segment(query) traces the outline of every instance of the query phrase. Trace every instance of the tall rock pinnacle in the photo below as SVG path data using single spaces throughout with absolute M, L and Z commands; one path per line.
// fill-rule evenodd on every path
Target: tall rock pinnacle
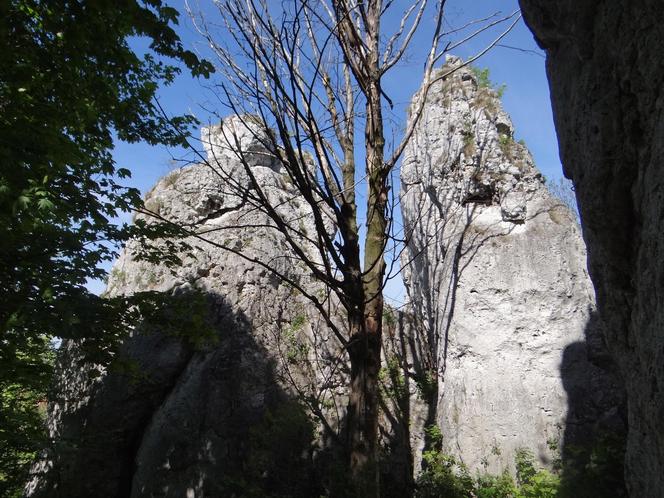
M 471 469 L 500 471 L 511 464 L 517 448 L 529 448 L 545 465 L 555 460 L 558 443 L 578 442 L 595 426 L 616 417 L 620 394 L 615 391 L 610 376 L 589 362 L 586 354 L 603 354 L 599 325 L 594 318 L 594 292 L 586 270 L 586 252 L 575 217 L 561 202 L 551 196 L 525 145 L 515 141 L 513 125 L 501 106 L 498 93 L 479 73 L 451 56 L 437 74 L 441 78 L 430 91 L 425 111 L 403 159 L 401 204 L 408 243 L 402 259 L 407 290 L 430 350 L 432 375 L 438 379 L 438 391 L 430 412 L 430 421 L 441 427 L 445 450 L 460 457 Z

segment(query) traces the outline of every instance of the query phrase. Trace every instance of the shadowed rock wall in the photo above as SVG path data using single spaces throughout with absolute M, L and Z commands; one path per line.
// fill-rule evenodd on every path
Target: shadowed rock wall
M 596 290 L 599 313 L 606 326 L 606 338 L 613 357 L 620 367 L 628 396 L 628 442 L 626 460 L 626 477 L 631 496 L 640 498 L 661 497 L 664 492 L 664 112 L 664 66 L 661 61 L 664 44 L 664 11 L 661 1 L 653 0 L 563 0 L 554 2 L 542 0 L 520 0 L 524 17 L 547 56 L 547 70 L 562 162 L 567 176 L 573 180 L 583 223 L 583 235 L 587 243 L 590 274 Z
M 311 478 L 313 452 L 322 450 L 326 437 L 336 435 L 343 412 L 343 364 L 322 361 L 323 357 L 340 358 L 341 349 L 304 298 L 256 261 L 261 260 L 312 292 L 324 292 L 290 250 L 285 240 L 251 199 L 245 169 L 228 141 L 240 143 L 249 167 L 267 195 L 293 225 L 295 233 L 315 232 L 311 213 L 263 144 L 257 131 L 236 116 L 203 133 L 210 163 L 181 168 L 164 177 L 146 196 L 145 205 L 154 214 L 202 236 L 206 242 L 193 236 L 184 239 L 191 247 L 176 252 L 184 263 L 171 269 L 159 260 L 144 261 L 136 256 L 142 244 L 131 240 L 111 272 L 107 289 L 109 295 L 129 295 L 144 291 L 157 291 L 171 297 L 204 296 L 207 306 L 199 321 L 210 326 L 215 334 L 200 344 L 190 344 L 185 337 L 198 335 L 196 330 L 182 330 L 177 338 L 168 335 L 160 324 L 139 324 L 122 346 L 120 356 L 133 367 L 129 372 L 101 369 L 101 376 L 87 377 L 90 370 L 73 361 L 78 356 L 76 344 L 64 345 L 57 397 L 50 403 L 49 428 L 55 443 L 35 467 L 27 496 L 55 498 L 190 496 L 271 496 L 286 493 L 302 497 L 318 495 L 321 478 Z M 303 248 L 315 262 L 317 247 L 301 240 Z M 326 419 L 314 428 L 312 412 Z M 155 218 L 139 215 L 148 224 Z

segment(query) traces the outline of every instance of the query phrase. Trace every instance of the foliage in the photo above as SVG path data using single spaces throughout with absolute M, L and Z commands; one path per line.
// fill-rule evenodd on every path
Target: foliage
M 289 327 L 284 331 L 284 338 L 286 345 L 286 358 L 289 363 L 294 364 L 301 363 L 306 360 L 306 358 L 309 352 L 309 346 L 301 336 L 300 332 L 307 323 L 307 319 L 305 313 L 301 312 L 293 318 Z
M 26 467 L 33 461 L 37 449 L 44 441 L 43 427 L 45 414 L 45 393 L 49 382 L 54 353 L 51 345 L 47 337 L 34 337 L 29 340 L 21 354 L 21 362 L 15 362 L 16 367 L 23 367 L 35 358 L 47 367 L 36 374 L 23 377 L 22 371 L 14 371 L 13 376 L 5 375 L 0 376 L 0 496 L 15 497 L 21 496 L 21 490 L 15 476 L 22 476 Z
M 474 66 L 472 66 L 472 70 L 476 79 L 477 83 L 480 88 L 491 88 L 493 85 L 490 79 L 489 74 L 489 69 L 487 68 L 482 69 Z
M 381 390 L 383 395 L 397 403 L 407 398 L 409 394 L 408 387 L 399 358 L 395 355 L 388 355 L 385 366 L 380 369 L 379 376 L 379 380 L 381 384 Z
M 473 130 L 472 124 L 469 120 L 464 123 L 464 127 L 462 131 L 463 143 L 464 146 L 463 151 L 466 156 L 470 157 L 474 155 L 476 151 L 475 140 L 475 134 Z
M 540 470 L 535 467 L 534 458 L 530 451 L 523 449 L 517 451 L 515 456 L 516 482 L 507 470 L 498 475 L 482 474 L 472 477 L 463 463 L 453 457 L 442 452 L 442 436 L 439 430 L 429 428 L 427 434 L 433 442 L 433 448 L 423 453 L 423 471 L 417 481 L 417 497 L 485 498 L 554 498 L 559 496 L 560 477 L 546 470 Z
M 518 495 L 518 490 L 513 478 L 507 471 L 503 471 L 503 473 L 496 475 L 485 474 L 477 477 L 476 487 L 475 491 L 477 498 L 516 498 Z
M 314 441 L 314 426 L 301 405 L 295 401 L 283 401 L 265 412 L 263 418 L 250 430 L 246 452 L 246 461 L 241 464 L 242 469 L 235 474 L 221 476 L 228 494 L 240 498 L 306 498 L 319 495 L 309 488 L 313 481 L 307 473 L 313 472 L 313 465 L 311 457 Z
M 173 295 L 155 291 L 141 292 L 130 298 L 117 298 L 125 300 L 122 307 L 132 308 L 126 313 L 128 324 L 144 323 L 164 334 L 173 337 L 178 337 L 195 349 L 202 349 L 207 346 L 218 341 L 217 331 L 211 322 L 213 316 L 210 310 L 211 302 L 211 297 L 198 290 L 190 290 L 190 291 Z
M 565 449 L 566 455 L 561 480 L 561 496 L 572 498 L 618 498 L 627 496 L 624 477 L 625 434 L 601 433 L 591 447 L 578 447 L 572 446 Z
M 397 317 L 394 309 L 388 305 L 385 305 L 383 312 L 383 324 L 388 327 L 392 328 L 396 327 L 397 323 Z
M 507 472 L 497 476 L 485 475 L 477 478 L 476 498 L 614 498 L 627 496 L 623 479 L 624 438 L 614 434 L 599 435 L 595 443 L 587 447 L 566 448 L 566 457 L 554 472 L 535 468 L 533 453 L 524 449 L 518 450 L 515 455 L 516 483 Z M 549 446 L 557 447 L 557 443 Z
M 546 470 L 537 470 L 535 467 L 533 453 L 523 448 L 516 451 L 515 461 L 517 480 L 519 486 L 517 498 L 555 498 L 558 494 L 560 483 L 559 477 Z
M 442 448 L 443 437 L 439 428 L 434 425 L 426 428 L 426 434 L 431 448 L 423 452 L 423 471 L 417 481 L 417 498 L 436 498 L 442 496 L 453 498 L 462 498 L 471 497 L 475 486 L 474 481 L 465 465 L 454 457 L 443 453 Z
M 512 146 L 514 142 L 511 136 L 502 133 L 499 137 L 499 146 L 501 150 L 508 158 L 512 158 Z
M 105 276 L 100 264 L 114 259 L 117 246 L 139 230 L 111 222 L 120 213 L 141 205 L 139 191 L 121 186 L 120 181 L 130 176 L 128 169 L 118 168 L 111 157 L 114 137 L 130 142 L 144 140 L 152 144 L 179 144 L 193 117 L 180 117 L 170 120 L 163 116 L 154 100 L 159 83 L 170 84 L 181 69 L 159 59 L 167 57 L 187 67 L 195 75 L 207 76 L 212 68 L 183 47 L 172 26 L 179 20 L 177 11 L 162 4 L 161 0 L 122 0 L 118 2 L 85 2 L 69 0 L 9 0 L 0 4 L 0 115 L 0 284 L 2 291 L 0 302 L 0 387 L 5 390 L 19 382 L 24 411 L 30 411 L 30 397 L 42 398 L 51 368 L 50 337 L 89 338 L 88 346 L 100 345 L 99 356 L 105 356 L 126 330 L 122 315 L 127 311 L 126 302 L 111 302 L 92 295 L 84 288 L 87 281 Z M 23 476 L 25 455 L 35 447 L 40 424 L 33 405 L 31 415 L 24 420 L 3 420 L 3 428 L 17 424 L 30 425 L 18 434 L 0 433 L 4 469 L 17 465 L 5 487 L 18 486 Z M 130 49 L 129 38 L 147 37 L 150 47 L 142 57 Z M 19 414 L 3 396 L 2 415 L 9 419 Z
M 436 373 L 434 371 L 423 369 L 422 371 L 417 373 L 414 377 L 417 389 L 423 400 L 432 400 L 434 396 L 436 396 L 438 387 Z
M 506 89 L 506 85 L 497 85 L 491 81 L 490 77 L 490 73 L 488 68 L 479 68 L 475 66 L 471 66 L 471 69 L 474 75 L 478 85 L 479 89 L 491 89 L 495 91 L 499 99 L 503 99 L 502 98 Z
M 430 445 L 438 450 L 442 447 L 443 435 L 441 429 L 436 425 L 430 425 L 424 429 L 426 437 L 430 441 Z

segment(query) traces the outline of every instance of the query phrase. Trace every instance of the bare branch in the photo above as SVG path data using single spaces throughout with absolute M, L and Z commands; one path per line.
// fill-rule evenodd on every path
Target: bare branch
M 381 70 L 383 74 L 387 72 L 391 68 L 398 63 L 406 51 L 414 35 L 418 28 L 428 2 L 427 0 L 420 0 L 421 4 L 415 18 L 398 51 L 392 56 L 392 52 L 394 44 L 403 34 L 407 20 L 419 2 L 413 3 L 403 16 L 398 31 L 389 39 L 383 58 L 383 66 Z M 438 7 L 442 12 L 445 2 L 441 2 Z

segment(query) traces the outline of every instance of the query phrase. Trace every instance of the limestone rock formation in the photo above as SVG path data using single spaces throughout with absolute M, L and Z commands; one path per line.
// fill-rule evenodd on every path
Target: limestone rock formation
M 145 206 L 153 215 L 140 214 L 137 219 L 152 224 L 158 218 L 185 228 L 191 234 L 183 242 L 159 240 L 155 250 L 173 244 L 183 264 L 172 266 L 138 240 L 130 242 L 111 272 L 106 294 L 117 297 L 155 290 L 173 303 L 166 311 L 186 317 L 190 328 L 175 335 L 160 322 L 139 322 L 121 348 L 125 370 L 103 370 L 97 377 L 77 363 L 79 344 L 65 343 L 58 396 L 51 405 L 49 423 L 56 444 L 35 467 L 27 496 L 53 498 L 259 495 L 267 489 L 296 496 L 317 496 L 329 472 L 319 473 L 329 438 L 338 437 L 346 403 L 345 354 L 305 298 L 293 289 L 293 283 L 322 298 L 326 295 L 258 204 L 247 175 L 252 174 L 314 261 L 320 248 L 305 239 L 316 230 L 310 208 L 275 161 L 264 137 L 249 117 L 234 117 L 202 132 L 208 162 L 172 171 L 147 194 Z M 403 259 L 412 315 L 398 315 L 386 309 L 381 436 L 387 455 L 385 474 L 396 482 L 390 489 L 397 497 L 406 494 L 426 443 L 426 425 L 441 427 L 447 451 L 459 455 L 472 470 L 500 471 L 511 464 L 517 447 L 531 448 L 545 465 L 554 459 L 553 443 L 581 442 L 595 427 L 617 423 L 621 394 L 613 377 L 587 360 L 588 356 L 610 369 L 594 312 L 593 291 L 586 274 L 584 248 L 574 216 L 549 194 L 524 145 L 514 142 L 513 126 L 492 89 L 481 86 L 473 73 L 453 58 L 439 71 L 451 73 L 433 87 L 423 119 L 404 157 L 402 172 L 402 211 L 409 241 Z M 334 231 L 333 221 L 325 219 L 326 229 Z
M 401 174 L 401 205 L 408 245 L 402 260 L 406 286 L 414 312 L 420 318 L 430 352 L 432 376 L 438 379 L 437 393 L 432 402 L 430 420 L 441 427 L 445 450 L 460 457 L 471 469 L 498 471 L 511 466 L 516 449 L 529 448 L 542 464 L 552 464 L 556 443 L 577 441 L 597 423 L 615 418 L 620 396 L 613 379 L 588 361 L 586 337 L 601 349 L 596 321 L 590 321 L 594 311 L 594 293 L 585 266 L 586 256 L 578 225 L 572 213 L 549 193 L 525 146 L 515 141 L 512 123 L 501 107 L 497 92 L 482 82 L 458 58 L 450 57 L 437 74 L 440 79 L 428 94 L 428 105 L 404 155 Z
M 210 338 L 196 330 L 164 330 L 165 322 L 139 323 L 119 353 L 128 370 L 101 370 L 101 375 L 89 376 L 96 366 L 81 366 L 79 344 L 67 343 L 62 347 L 60 380 L 49 413 L 50 432 L 56 443 L 35 466 L 27 496 L 53 498 L 195 496 L 287 496 L 307 498 L 320 495 L 336 474 L 323 471 L 333 450 L 328 442 L 339 434 L 347 402 L 345 354 L 314 308 L 282 276 L 314 294 L 334 311 L 335 304 L 292 252 L 284 238 L 254 201 L 245 166 L 238 158 L 238 149 L 264 192 L 293 228 L 291 237 L 315 233 L 311 211 L 273 159 L 265 139 L 247 117 L 234 117 L 202 132 L 208 162 L 173 171 L 158 182 L 145 198 L 145 207 L 152 215 L 139 214 L 136 219 L 150 224 L 165 219 L 193 233 L 183 241 L 171 240 L 182 263 L 171 267 L 154 251 L 146 251 L 144 241 L 130 241 L 111 271 L 106 293 L 109 297 L 152 291 L 163 294 L 175 313 L 193 314 L 188 323 L 215 332 Z M 381 434 L 390 454 L 385 460 L 385 478 L 394 496 L 405 496 L 414 476 L 410 440 L 422 435 L 408 423 L 418 415 L 417 406 L 403 411 L 402 398 L 385 396 L 384 407 L 386 411 Z M 403 350 L 395 322 L 391 331 L 393 339 L 385 354 Z M 302 240 L 298 241 L 315 262 L 317 247 Z M 167 249 L 168 240 L 158 240 L 154 249 Z M 326 219 L 328 230 L 334 231 L 334 224 Z M 259 263 L 267 263 L 279 276 Z M 397 328 L 404 335 L 405 325 Z
M 252 172 L 266 193 L 299 234 L 314 230 L 311 213 L 274 160 L 256 128 L 244 118 L 235 117 L 203 132 L 209 162 L 179 169 L 164 177 L 145 198 L 146 209 L 197 234 L 184 240 L 191 246 L 178 252 L 184 263 L 171 269 L 165 264 L 137 259 L 140 242 L 130 242 L 111 272 L 107 290 L 108 295 L 127 295 L 148 290 L 163 292 L 174 300 L 202 295 L 207 309 L 200 322 L 209 322 L 215 335 L 199 344 L 165 333 L 158 324 L 139 325 L 122 347 L 122 355 L 134 367 L 129 371 L 103 371 L 101 376 L 91 378 L 73 361 L 78 347 L 68 343 L 59 396 L 51 406 L 50 426 L 58 445 L 37 465 L 27 496 L 68 497 L 230 496 L 234 493 L 260 493 L 262 487 L 306 497 L 315 494 L 308 472 L 316 435 L 308 414 L 331 404 L 330 397 L 336 394 L 335 373 L 324 369 L 339 366 L 320 362 L 320 355 L 340 356 L 337 347 L 302 296 L 257 261 L 269 262 L 270 267 L 312 292 L 322 292 L 265 214 L 252 201 L 246 170 L 236 154 L 238 143 Z M 326 421 L 336 427 L 336 412 L 327 409 Z M 316 247 L 303 244 L 315 261 Z M 139 218 L 153 224 L 155 218 L 139 214 Z M 307 410 L 293 399 L 308 400 Z M 287 474 L 291 481 L 280 481 Z M 193 329 L 183 334 L 196 335 Z
M 661 90 L 664 84 L 664 66 L 660 63 L 664 41 L 664 16 L 661 3 L 648 0 L 621 1 L 565 1 L 520 0 L 524 17 L 547 56 L 547 70 L 562 162 L 567 176 L 573 180 L 580 209 L 589 256 L 589 270 L 596 289 L 599 313 L 607 325 L 606 336 L 612 356 L 618 364 L 628 392 L 629 429 L 626 462 L 626 477 L 631 496 L 642 498 L 661 497 L 664 490 L 664 260 L 664 190 L 662 168 L 664 161 L 664 101 Z

